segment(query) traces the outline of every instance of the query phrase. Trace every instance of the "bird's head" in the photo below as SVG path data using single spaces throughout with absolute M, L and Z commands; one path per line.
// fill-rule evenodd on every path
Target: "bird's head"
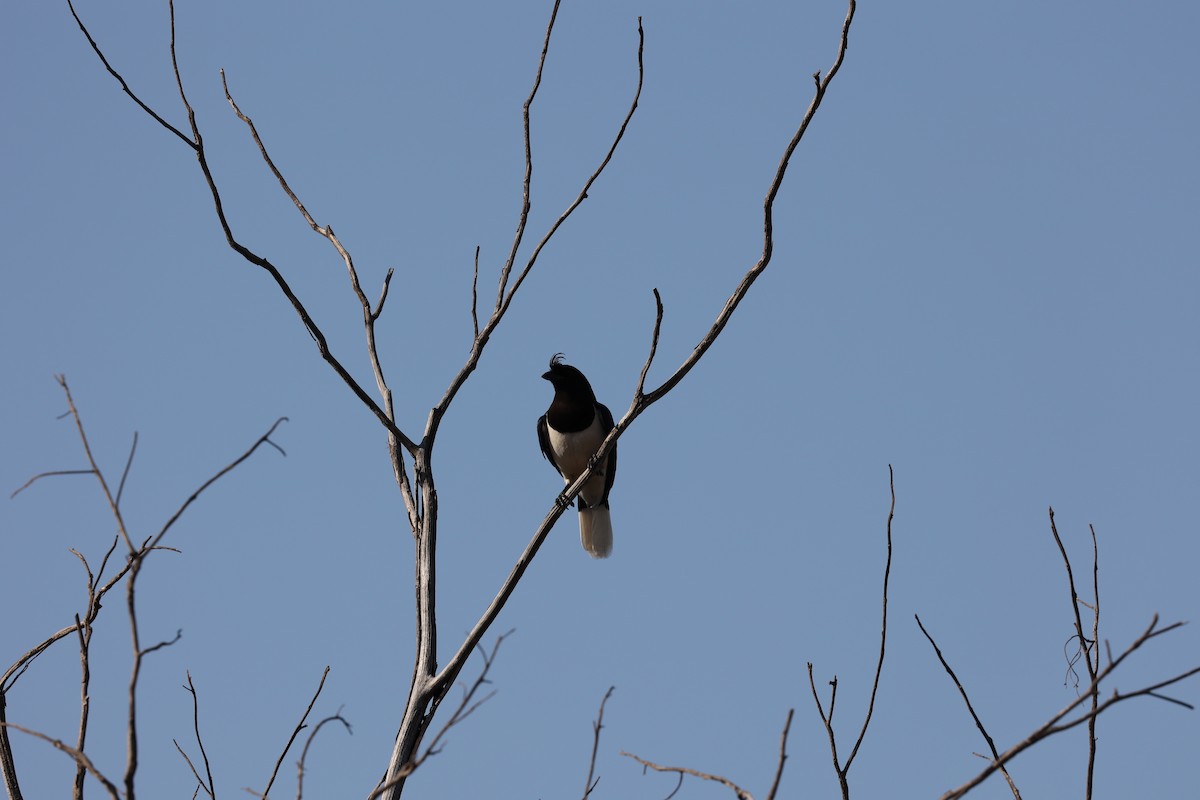
M 562 362 L 563 354 L 558 352 L 550 359 L 549 370 L 540 377 L 552 383 L 556 390 L 589 398 L 594 401 L 595 397 L 589 382 L 580 370 Z

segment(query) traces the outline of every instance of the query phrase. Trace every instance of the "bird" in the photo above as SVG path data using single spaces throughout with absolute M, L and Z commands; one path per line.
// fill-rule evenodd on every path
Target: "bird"
M 547 412 L 537 422 L 537 433 L 542 454 L 558 472 L 568 486 L 582 474 L 608 434 L 615 426 L 610 409 L 598 402 L 589 382 L 580 370 L 562 362 L 563 354 L 557 353 L 551 358 L 548 371 L 541 376 L 553 385 L 555 393 Z M 586 552 L 594 558 L 606 558 L 611 554 L 613 541 L 609 504 L 609 495 L 614 482 L 617 464 L 617 449 L 615 445 L 597 466 L 577 497 L 581 543 Z

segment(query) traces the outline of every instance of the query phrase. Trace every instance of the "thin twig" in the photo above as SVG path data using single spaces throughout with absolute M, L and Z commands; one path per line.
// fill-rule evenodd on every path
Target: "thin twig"
M 879 655 L 868 708 L 860 731 L 849 756 L 843 765 L 839 760 L 833 722 L 837 689 L 837 676 L 830 681 L 831 690 L 829 711 L 827 716 L 822 706 L 816 689 L 812 662 L 807 664 L 811 691 L 830 743 L 830 751 L 835 771 L 838 777 L 843 800 L 849 800 L 848 772 L 868 730 L 879 685 L 886 651 L 888 594 L 892 553 L 892 524 L 894 517 L 896 500 L 893 467 L 889 464 L 889 486 L 891 498 L 886 526 L 887 554 L 884 573 L 882 597 L 882 618 Z
M 297 763 L 298 774 L 297 779 L 297 800 L 303 800 L 303 783 L 308 752 L 317 734 L 327 723 L 336 721 L 341 723 L 349 735 L 353 733 L 350 723 L 341 715 L 340 709 L 337 714 L 327 717 L 318 722 L 308 736 L 302 749 L 300 758 Z
M 1001 754 L 973 778 L 957 788 L 945 793 L 940 800 L 957 800 L 965 795 L 1018 755 L 1046 738 L 1071 729 L 1098 716 L 1116 704 L 1138 697 L 1148 696 L 1166 700 L 1158 694 L 1159 690 L 1200 674 L 1200 665 L 1145 687 L 1125 693 L 1116 690 L 1094 709 L 1088 711 L 1073 719 L 1064 721 L 1070 714 L 1091 697 L 1093 691 L 1123 663 L 1125 659 L 1153 638 L 1169 633 L 1181 627 L 1183 623 L 1178 622 L 1159 628 L 1156 613 L 1147 628 L 1119 655 L 1098 672 L 1096 678 L 1087 689 L 1024 739 Z
M 187 684 L 184 688 L 191 695 L 193 703 L 193 715 L 194 731 L 204 764 L 208 781 L 206 791 L 215 800 L 215 783 L 212 775 L 210 763 L 205 749 L 200 731 L 198 704 L 198 695 L 189 671 L 186 670 Z M 204 787 L 202 780 L 200 785 Z
M 999 755 L 993 739 L 987 731 L 975 710 L 961 682 L 944 657 L 939 647 L 923 625 L 918 615 L 914 615 L 917 623 L 921 631 L 929 641 L 943 667 L 959 691 L 979 731 L 986 741 L 992 756 L 992 761 L 999 760 Z M 1008 783 L 1015 800 L 1021 800 L 1021 796 L 1013 780 L 1005 767 L 1001 765 L 999 768 Z
M 788 712 L 783 730 L 780 739 L 780 750 L 777 768 L 771 787 L 767 796 L 766 800 L 775 800 L 787 757 L 786 750 L 786 746 L 791 724 L 794 714 L 794 708 L 790 708 Z
M 119 507 L 124 488 L 130 471 L 136 451 L 138 442 L 138 433 L 134 431 L 132 443 L 125 467 L 123 471 L 120 479 L 116 496 L 116 503 Z
M 753 796 L 747 791 L 725 777 L 702 772 L 690 768 L 660 765 L 642 758 L 634 754 L 622 750 L 620 755 L 628 757 L 638 762 L 645 769 L 649 769 L 659 772 L 678 773 L 681 777 L 682 782 L 682 775 L 691 775 L 700 779 L 721 784 L 732 790 L 739 800 L 754 800 Z
M 327 676 L 331 667 L 326 666 L 321 677 L 318 687 L 299 722 L 293 730 L 277 761 L 266 787 L 262 794 L 264 798 L 268 797 L 271 789 L 276 779 L 279 770 L 290 748 L 299 734 L 305 728 L 305 723 L 323 688 Z
M 78 764 L 83 766 L 105 789 L 113 800 L 121 800 L 121 794 L 116 785 L 100 772 L 86 755 L 62 741 L 40 732 L 11 722 L 0 722 L 0 726 L 16 730 L 46 742 L 72 758 Z
M 599 707 L 598 715 L 593 725 L 593 744 L 585 786 L 585 790 L 581 799 L 588 800 L 598 781 L 598 776 L 593 783 L 593 779 L 600 740 L 600 733 L 603 727 L 603 718 L 605 706 L 616 687 L 610 686 L 603 697 Z
M 94 474 L 92 469 L 76 469 L 72 470 L 58 470 L 43 472 L 35 475 L 28 479 L 25 483 L 10 494 L 10 499 L 14 498 L 19 494 L 39 480 L 49 477 L 73 475 L 89 475 Z

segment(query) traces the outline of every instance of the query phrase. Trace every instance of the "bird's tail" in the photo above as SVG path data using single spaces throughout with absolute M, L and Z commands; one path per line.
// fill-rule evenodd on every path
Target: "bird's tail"
M 581 509 L 579 513 L 580 532 L 582 547 L 594 558 L 606 558 L 611 554 L 613 545 L 613 536 L 609 509 L 605 504 L 599 506 Z

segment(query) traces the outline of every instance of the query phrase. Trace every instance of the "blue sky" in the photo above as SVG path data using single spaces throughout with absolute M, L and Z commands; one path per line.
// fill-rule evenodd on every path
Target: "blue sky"
M 889 463 L 897 492 L 887 661 L 871 729 L 849 777 L 856 796 L 933 797 L 973 776 L 985 745 L 911 617 L 922 615 L 1002 749 L 1072 700 L 1063 652 L 1072 624 L 1061 560 L 1048 530 L 1048 505 L 1081 573 L 1090 567 L 1089 522 L 1100 537 L 1102 636 L 1121 648 L 1151 620 L 1197 619 L 1198 323 L 1196 7 L 1187 3 L 1059 5 L 1023 3 L 861 3 L 845 65 L 795 158 L 776 206 L 776 256 L 703 364 L 621 439 L 611 560 L 588 560 L 569 516 L 554 532 L 494 629 L 515 628 L 491 674 L 497 693 L 410 782 L 412 797 L 567 797 L 581 794 L 597 705 L 611 684 L 595 797 L 664 797 L 675 781 L 647 775 L 618 751 L 723 775 L 765 797 L 787 708 L 796 708 L 781 796 L 834 795 L 837 786 L 804 669 L 812 661 L 820 686 L 836 674 L 843 750 L 862 721 L 877 651 Z M 124 504 L 134 530 L 152 534 L 195 487 L 286 414 L 277 442 L 216 486 L 163 542 L 182 551 L 152 558 L 139 584 L 145 638 L 184 637 L 146 663 L 142 705 L 142 796 L 177 796 L 195 787 L 170 738 L 194 751 L 185 669 L 199 688 L 206 745 L 223 795 L 261 788 L 327 664 L 333 668 L 314 715 L 343 711 L 355 734 L 326 729 L 310 757 L 306 797 L 365 796 L 385 767 L 412 666 L 412 546 L 378 426 L 329 370 L 269 279 L 226 249 L 193 156 L 121 95 L 59 3 L 21 2 L 10 7 L 0 49 L 6 80 L 0 185 L 7 236 L 0 309 L 4 375 L 0 483 L 8 493 L 35 472 L 83 465 L 54 374 L 67 374 L 102 466 L 118 475 L 135 430 L 141 437 Z M 656 286 L 667 308 L 653 383 L 688 356 L 761 246 L 761 196 L 811 93 L 811 73 L 832 62 L 842 3 L 615 2 L 564 2 L 534 112 L 533 242 L 569 203 L 610 142 L 635 86 L 636 17 L 644 16 L 646 80 L 641 106 L 613 163 L 547 250 L 444 424 L 437 459 L 441 513 L 439 607 L 444 659 L 482 611 L 560 488 L 537 448 L 534 424 L 551 397 L 540 372 L 562 350 L 618 416 L 627 406 L 648 346 Z M 230 3 L 178 5 L 178 54 L 232 222 L 242 240 L 280 265 L 356 376 L 371 382 L 355 303 L 339 260 L 282 195 L 220 93 L 219 68 L 310 211 L 351 249 L 369 294 L 397 269 L 379 335 L 403 428 L 415 433 L 468 352 L 472 255 L 480 246 L 480 298 L 490 299 L 517 220 L 521 175 L 520 108 L 531 82 L 550 4 Z M 5 666 L 81 609 L 83 574 L 70 546 L 97 562 L 115 532 L 94 482 L 62 477 L 0 504 L 0 662 Z M 1185 797 L 1200 731 L 1198 716 L 1168 703 L 1132 701 L 1101 719 L 1097 797 Z M 177 126 L 186 124 L 168 67 L 166 4 L 136 0 L 116 10 L 84 0 L 78 9 L 133 88 Z M 100 616 L 94 648 L 92 756 L 108 774 L 121 774 L 128 632 L 115 597 Z M 66 641 L 37 661 L 9 697 L 9 719 L 72 739 L 78 702 L 78 656 Z M 1025 796 L 1081 796 L 1086 740 L 1075 731 L 1017 759 L 1010 771 Z M 1200 664 L 1196 630 L 1188 627 L 1135 658 L 1115 684 L 1125 690 Z M 70 765 L 47 745 L 16 741 L 26 796 L 65 796 Z M 727 789 L 688 781 L 688 798 L 726 797 Z M 1007 796 L 996 779 L 973 796 Z M 1200 703 L 1195 680 L 1173 694 Z

